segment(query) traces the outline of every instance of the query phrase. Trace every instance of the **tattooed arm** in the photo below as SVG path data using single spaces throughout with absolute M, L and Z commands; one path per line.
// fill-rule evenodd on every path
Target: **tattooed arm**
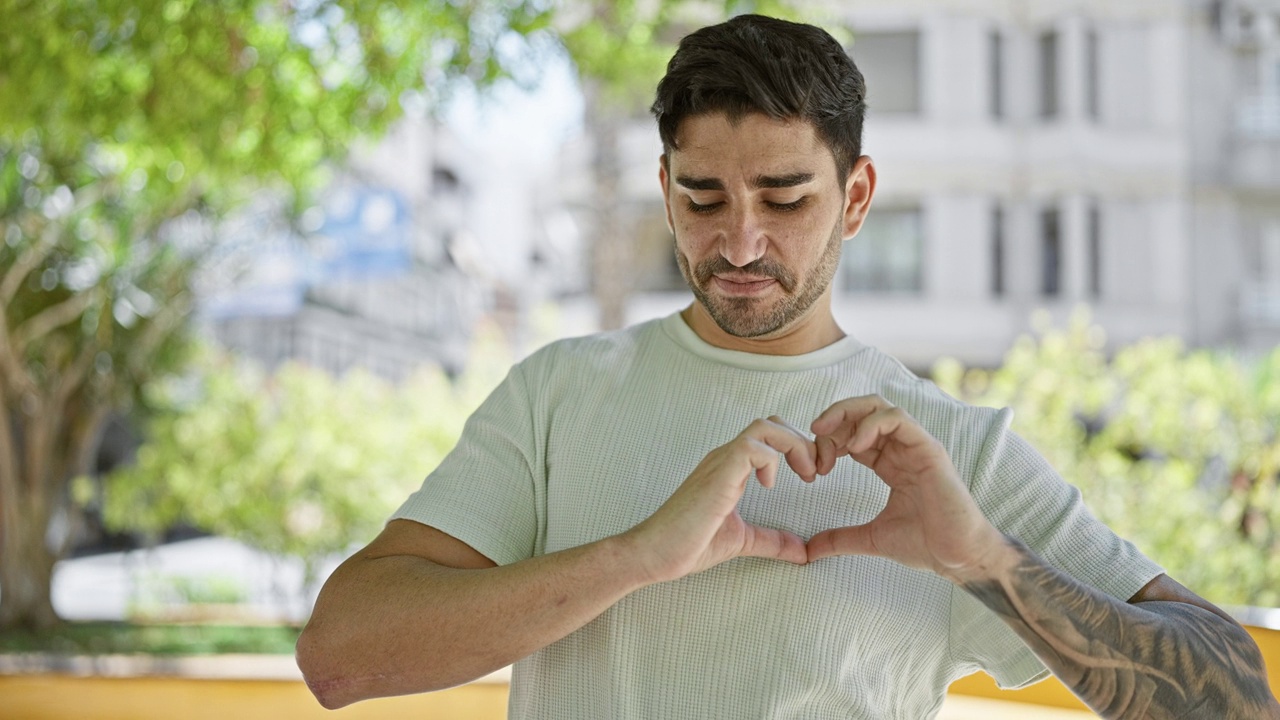
M 1247 632 L 1222 612 L 1166 576 L 1158 577 L 1127 604 L 1085 585 L 1053 567 L 1016 540 L 1006 538 L 999 550 L 990 554 L 981 565 L 951 577 L 1009 624 L 1061 681 L 1103 718 L 1211 718 L 1215 720 L 1280 718 L 1280 708 L 1269 689 L 1261 653 Z
M 904 412 L 875 395 L 839 401 L 813 422 L 818 474 L 829 473 L 839 455 L 847 455 L 876 472 L 891 490 L 885 508 L 868 524 L 822 531 L 808 541 L 808 560 L 847 554 L 875 555 L 934 572 L 962 586 L 1005 620 L 1041 659 L 1082 700 L 1106 719 L 1145 719 L 1280 720 L 1280 707 L 1269 690 L 1260 651 L 1245 631 L 1221 611 L 1163 575 L 1126 603 L 1091 588 L 1055 569 L 1018 542 L 1003 535 L 980 511 L 941 445 Z

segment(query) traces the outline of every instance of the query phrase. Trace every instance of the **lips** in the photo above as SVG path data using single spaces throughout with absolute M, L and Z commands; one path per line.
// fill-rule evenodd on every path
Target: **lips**
M 727 295 L 747 297 L 761 294 L 767 291 L 777 283 L 776 279 L 768 277 L 731 276 L 713 275 L 712 282 L 718 290 Z

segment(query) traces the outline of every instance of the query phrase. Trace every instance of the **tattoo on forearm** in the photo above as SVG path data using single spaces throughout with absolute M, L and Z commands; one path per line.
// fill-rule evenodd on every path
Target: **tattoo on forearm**
M 1255 643 L 1242 628 L 1202 608 L 1178 602 L 1124 603 L 1084 585 L 1051 566 L 1012 539 L 1021 559 L 1010 577 L 964 585 L 965 589 L 1004 619 L 1060 679 L 1090 707 L 1106 719 L 1211 718 L 1215 720 L 1280 718 L 1280 710 L 1269 688 L 1262 658 Z

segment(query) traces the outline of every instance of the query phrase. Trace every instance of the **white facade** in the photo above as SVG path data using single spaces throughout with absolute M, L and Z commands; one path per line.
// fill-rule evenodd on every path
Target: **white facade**
M 845 330 L 921 369 L 946 354 L 974 364 L 995 365 L 1040 308 L 1060 319 L 1085 304 L 1115 346 L 1149 335 L 1174 334 L 1195 345 L 1224 344 L 1255 348 L 1280 338 L 1280 0 L 1209 2 L 1205 0 L 927 0 L 846 3 L 831 1 L 831 16 L 851 30 L 850 52 L 867 77 L 869 107 L 863 151 L 876 161 L 880 183 L 869 223 L 847 246 L 836 289 L 835 313 Z M 660 151 L 653 122 L 636 122 L 631 202 L 649 214 L 661 213 L 655 159 Z M 634 299 L 636 319 L 687 303 L 687 292 L 650 292 Z M 666 252 L 641 251 L 661 264 L 640 269 L 669 283 L 673 265 Z M 670 244 L 660 228 L 642 231 L 638 246 Z
M 1027 331 L 1033 310 L 1042 308 L 1060 316 L 1085 303 L 1114 342 L 1124 343 L 1152 333 L 1193 337 L 1190 206 L 1191 187 L 1187 68 L 1189 9 L 1177 2 L 986 2 L 916 2 L 858 6 L 842 15 L 853 31 L 852 55 L 866 73 L 869 106 L 864 151 L 876 160 L 881 180 L 873 210 L 900 207 L 919 214 L 918 285 L 899 292 L 862 291 L 848 285 L 837 288 L 837 316 L 851 332 L 917 366 L 927 366 L 940 354 L 955 355 L 970 363 L 996 364 L 1017 335 Z M 859 43 L 880 36 L 915 37 L 919 54 L 913 78 L 900 77 L 890 52 L 860 57 Z M 916 107 L 894 112 L 877 109 L 877 86 L 904 82 L 919 87 Z M 868 236 L 850 242 L 871 245 L 901 241 L 876 237 L 873 224 Z

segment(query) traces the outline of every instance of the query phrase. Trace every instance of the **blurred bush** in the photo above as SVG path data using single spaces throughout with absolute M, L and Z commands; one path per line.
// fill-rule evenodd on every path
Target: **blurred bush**
M 113 472 L 106 485 L 104 516 L 109 527 L 157 535 L 174 524 L 185 523 L 270 553 L 302 559 L 308 596 L 314 593 L 320 562 L 374 538 L 390 514 L 455 445 L 465 421 L 511 362 L 503 344 L 492 331 L 480 333 L 473 355 L 477 360 L 462 377 L 452 381 L 437 367 L 425 366 L 400 386 L 359 370 L 338 378 L 297 363 L 285 364 L 271 374 L 251 363 L 206 349 L 195 374 L 151 386 L 152 405 L 161 409 L 150 422 L 135 465 Z
M 1119 349 L 1109 358 L 1104 351 L 1105 333 L 1079 312 L 1067 328 L 1054 329 L 1041 320 L 1036 335 L 1021 338 L 1006 356 L 1003 366 L 995 370 L 967 369 L 952 359 L 938 362 L 933 378 L 942 389 L 970 403 L 1014 409 L 1014 429 L 1034 444 L 1067 480 L 1080 488 L 1088 505 L 1101 520 L 1167 568 L 1168 574 L 1213 601 L 1225 604 L 1272 606 L 1280 604 L 1280 500 L 1277 496 L 1277 474 L 1280 470 L 1280 349 L 1250 362 L 1224 351 L 1188 350 L 1173 338 L 1153 338 Z

